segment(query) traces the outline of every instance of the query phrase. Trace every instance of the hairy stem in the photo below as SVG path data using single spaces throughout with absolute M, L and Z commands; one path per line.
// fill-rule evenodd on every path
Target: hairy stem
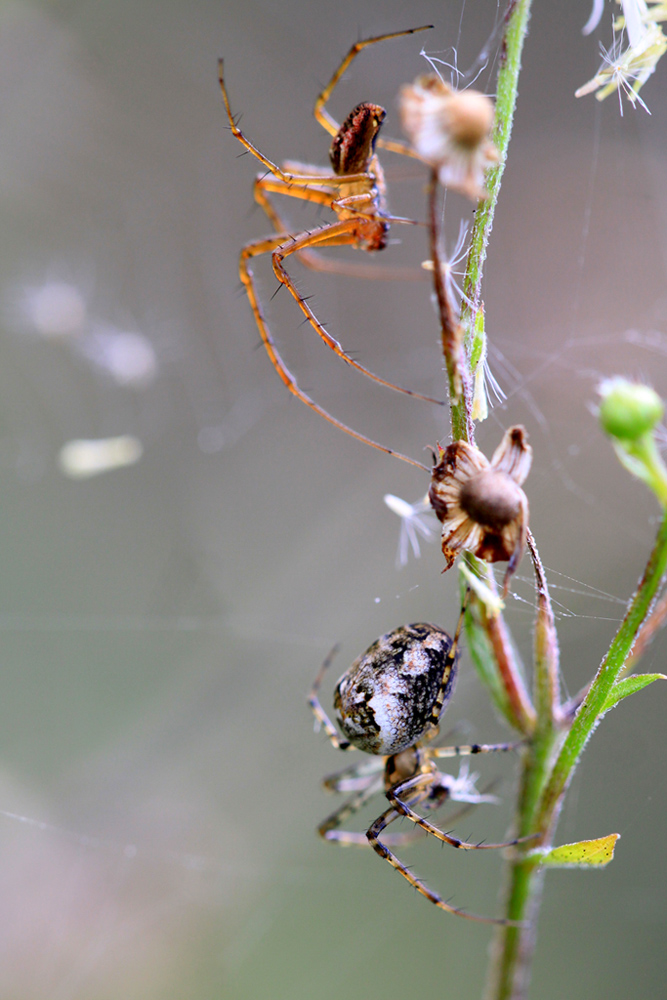
M 489 171 L 487 179 L 488 198 L 478 204 L 467 263 L 461 323 L 463 338 L 463 369 L 467 375 L 477 315 L 481 306 L 481 287 L 487 247 L 504 170 L 516 103 L 522 50 L 528 27 L 531 0 L 511 0 L 506 11 L 498 78 L 493 138 L 499 153 L 499 164 Z M 554 708 L 557 695 L 554 680 L 557 663 L 557 649 L 549 598 L 536 549 L 531 546 L 537 576 L 541 611 L 536 638 L 537 685 L 538 709 L 536 730 L 523 756 L 521 789 L 517 815 L 518 836 L 533 832 L 541 795 L 546 784 L 559 735 L 554 725 Z M 488 1000 L 507 1000 L 524 996 L 529 978 L 542 874 L 519 850 L 509 869 L 506 917 L 523 925 L 499 928 L 487 994 Z M 452 369 L 448 362 L 453 438 L 473 441 L 470 392 L 456 391 Z M 432 255 L 441 316 L 447 316 L 441 300 L 444 291 L 439 264 L 435 215 L 435 185 L 432 179 L 430 204 Z M 523 697 L 519 717 L 526 730 L 532 711 L 529 699 Z M 445 346 L 446 323 L 443 318 L 443 350 Z M 507 692 L 508 705 L 513 694 L 516 700 L 517 691 Z
M 475 329 L 475 319 L 481 305 L 481 287 L 489 237 L 492 229 L 496 206 L 504 172 L 517 98 L 522 49 L 527 32 L 530 13 L 531 0 L 510 0 L 505 16 L 505 29 L 501 43 L 500 62 L 497 84 L 493 139 L 499 154 L 499 164 L 489 170 L 487 176 L 488 198 L 479 202 L 472 231 L 463 289 L 464 293 L 461 322 L 465 355 L 469 358 Z M 463 426 L 466 418 L 461 412 L 465 402 L 461 399 L 453 403 L 452 425 Z
M 430 253 L 433 266 L 434 289 L 437 302 L 441 329 L 441 348 L 447 372 L 453 440 L 463 440 L 474 444 L 474 423 L 471 415 L 472 401 L 470 371 L 467 356 L 462 349 L 461 336 L 461 327 L 456 317 L 454 307 L 445 285 L 440 254 L 440 233 L 438 209 L 439 186 L 437 169 L 432 168 L 428 188 Z
M 652 606 L 667 569 L 667 513 L 661 523 L 651 556 L 622 622 L 603 660 L 566 737 L 543 794 L 537 819 L 541 829 L 546 824 L 567 787 L 575 767 L 587 741 L 600 719 L 604 704 L 613 685 L 617 680 L 631 651 L 638 633 Z

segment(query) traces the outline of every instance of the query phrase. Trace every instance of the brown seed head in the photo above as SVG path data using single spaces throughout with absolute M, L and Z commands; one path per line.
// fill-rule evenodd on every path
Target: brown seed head
M 476 448 L 461 440 L 439 449 L 438 460 L 433 467 L 429 498 L 434 511 L 442 524 L 442 550 L 449 569 L 461 551 L 467 551 L 488 562 L 508 562 L 505 578 L 505 589 L 524 552 L 528 523 L 528 502 L 521 485 L 529 472 L 532 454 L 524 428 L 518 425 L 508 429 L 490 461 Z
M 489 468 L 462 484 L 459 497 L 459 506 L 474 522 L 497 531 L 502 529 L 520 515 L 522 507 L 522 489 L 506 474 Z
M 449 130 L 452 141 L 471 150 L 480 145 L 488 136 L 493 125 L 494 115 L 494 105 L 486 95 L 476 91 L 468 90 L 452 93 L 446 105 L 446 113 Z
M 402 87 L 399 96 L 399 108 L 402 125 L 418 155 L 437 169 L 440 183 L 460 191 L 472 199 L 488 196 L 485 187 L 485 170 L 498 161 L 498 153 L 490 138 L 494 117 L 494 105 L 486 95 L 474 90 L 455 91 L 434 74 L 419 76 L 413 84 Z

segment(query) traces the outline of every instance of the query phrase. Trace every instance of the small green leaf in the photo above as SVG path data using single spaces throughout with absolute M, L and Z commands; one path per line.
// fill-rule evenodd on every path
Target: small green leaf
M 541 854 L 537 851 L 531 853 L 530 857 L 538 861 L 540 865 L 563 868 L 572 867 L 605 867 L 613 858 L 616 841 L 620 838 L 619 834 L 614 833 L 604 837 L 560 846 Z
M 661 679 L 667 679 L 667 676 L 662 674 L 641 674 L 637 675 L 633 675 L 622 680 L 613 685 L 602 707 L 602 714 L 615 706 L 620 700 L 642 689 L 656 680 Z
M 494 593 L 489 586 L 468 567 L 465 563 L 461 562 L 459 566 L 460 573 L 470 588 L 485 607 L 486 611 L 488 617 L 494 617 L 504 610 L 505 605 L 498 593 Z
M 486 342 L 484 318 L 484 306 L 481 304 L 475 315 L 473 330 L 473 341 L 470 354 L 470 368 L 473 375 L 476 373 L 478 367 L 483 361 L 486 354 Z
M 473 397 L 471 413 L 472 419 L 480 422 L 488 418 L 488 402 L 486 390 L 486 366 L 487 342 L 484 325 L 484 308 L 482 303 L 476 314 L 474 324 L 474 336 L 470 358 L 470 370 L 473 377 Z

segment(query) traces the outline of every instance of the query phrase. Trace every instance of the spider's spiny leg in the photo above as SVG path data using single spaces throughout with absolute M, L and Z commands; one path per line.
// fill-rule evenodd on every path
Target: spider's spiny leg
M 257 326 L 266 350 L 273 365 L 287 389 L 312 410 L 334 426 L 357 440 L 389 455 L 393 456 L 426 472 L 431 471 L 420 462 L 380 444 L 349 427 L 320 406 L 300 388 L 279 353 L 262 312 L 255 288 L 253 273 L 248 264 L 248 259 L 258 254 L 270 252 L 283 240 L 284 236 L 270 238 L 249 244 L 242 250 L 239 267 L 241 280 L 246 290 Z
M 487 850 L 508 848 L 533 839 L 538 835 L 531 835 L 506 842 L 491 844 L 475 844 L 460 840 L 440 830 L 420 815 L 406 802 L 400 796 L 411 790 L 424 786 L 425 776 L 420 774 L 406 780 L 390 789 L 386 794 L 395 811 L 404 816 L 437 839 L 453 847 L 466 850 Z M 433 780 L 429 775 L 427 780 Z
M 356 361 L 345 351 L 340 343 L 329 333 L 318 319 L 306 300 L 301 296 L 282 262 L 289 255 L 311 247 L 357 245 L 359 241 L 356 229 L 358 220 L 350 219 L 323 227 L 312 233 L 304 233 L 285 242 L 273 250 L 273 268 L 278 280 L 287 287 L 303 313 L 322 340 L 334 353 L 348 364 L 377 383 L 393 390 L 423 401 L 438 405 L 445 405 L 442 401 L 399 386 L 375 374 Z
M 429 280 L 429 276 L 423 268 L 405 267 L 390 267 L 379 265 L 362 263 L 357 260 L 351 263 L 346 261 L 328 258 L 312 250 L 301 250 L 298 254 L 300 262 L 309 268 L 320 272 L 333 273 L 364 280 L 413 281 L 424 282 Z M 270 220 L 276 233 L 286 232 L 288 227 L 269 198 L 268 193 L 302 195 L 294 190 L 294 186 L 286 184 L 278 178 L 269 175 L 255 179 L 254 192 L 255 200 L 262 208 Z M 325 190 L 319 191 L 314 187 L 308 187 L 306 200 L 318 203 L 321 196 L 324 204 Z M 331 208 L 335 199 L 333 191 L 328 195 Z M 318 197 L 310 197 L 313 193 Z
M 382 842 L 379 837 L 383 830 L 401 814 L 393 807 L 384 812 L 371 826 L 366 835 L 370 844 L 378 854 L 386 860 L 422 895 L 440 909 L 457 916 L 478 922 L 507 926 L 517 926 L 517 922 L 498 918 L 487 917 L 467 912 L 448 903 L 413 874 L 388 848 L 389 841 L 386 836 Z
M 335 792 L 355 792 L 367 787 L 375 778 L 379 771 L 384 770 L 385 758 L 367 755 L 360 761 L 325 777 L 322 782 L 322 786 L 328 791 Z
M 376 141 L 376 148 L 382 148 L 400 155 L 405 155 L 411 158 L 424 162 L 421 156 L 406 142 L 399 140 L 379 137 Z
M 349 839 L 347 833 L 338 829 L 347 819 L 358 811 L 382 790 L 383 781 L 381 776 L 375 779 L 366 789 L 361 790 L 341 805 L 338 809 L 319 824 L 318 833 L 323 839 L 336 841 L 340 843 L 354 843 L 355 839 Z M 366 836 L 361 834 L 357 836 Z
M 333 830 L 324 838 L 329 842 L 345 847 L 349 846 L 360 847 L 368 849 L 372 846 L 366 833 L 354 831 L 340 830 Z M 422 839 L 426 836 L 419 828 L 411 831 L 385 835 L 383 844 L 393 847 L 403 847 Z
M 359 846 L 367 848 L 371 846 L 367 834 L 339 829 L 340 825 L 360 809 L 376 795 L 382 791 L 384 778 L 380 777 L 372 781 L 368 787 L 349 799 L 335 812 L 321 823 L 318 829 L 319 834 L 327 841 L 336 843 L 342 846 Z M 422 837 L 422 831 L 418 829 L 389 835 L 385 839 L 386 843 L 395 846 L 404 846 Z
M 333 117 L 325 110 L 325 106 L 337 84 L 356 56 L 365 48 L 378 42 L 416 33 L 425 30 L 431 29 L 433 25 L 425 25 L 420 27 L 381 35 L 358 41 L 352 46 L 334 73 L 329 82 L 317 97 L 314 108 L 314 115 L 317 120 L 330 135 L 335 136 L 339 130 L 339 126 Z
M 475 808 L 480 803 L 469 801 L 461 804 L 459 808 L 452 813 L 448 813 L 447 820 L 448 824 L 456 822 Z M 428 810 L 436 810 L 441 808 L 453 800 L 446 796 L 439 800 L 426 800 L 422 802 L 421 808 Z
M 505 752 L 519 749 L 524 745 L 523 741 L 492 744 L 474 744 L 445 747 L 428 747 L 424 749 L 424 754 L 431 758 L 451 758 L 461 756 L 466 756 L 498 752 Z
M 323 727 L 331 743 L 336 749 L 345 750 L 353 749 L 350 742 L 341 738 L 338 732 L 319 701 L 318 692 L 324 675 L 331 663 L 338 650 L 338 646 L 334 646 L 324 661 L 314 681 L 308 697 L 308 701 L 316 720 L 316 728 L 318 723 Z
M 459 647 L 460 636 L 471 591 L 468 585 L 465 593 L 458 621 L 450 649 L 445 659 L 440 687 L 432 707 L 429 726 L 431 732 L 437 732 L 445 701 L 451 694 L 452 689 L 451 678 L 452 670 L 455 670 Z
M 322 179 L 321 175 L 298 175 L 287 173 L 261 153 L 259 149 L 250 142 L 240 129 L 232 112 L 224 79 L 223 60 L 219 58 L 218 65 L 218 72 L 219 82 L 231 131 L 236 138 L 240 141 L 247 151 L 251 153 L 266 167 L 268 171 L 287 183 L 295 182 L 300 183 L 321 183 Z M 346 183 L 352 180 L 363 180 L 367 175 L 363 174 L 347 175 L 343 180 L 338 179 L 337 183 Z
M 336 192 L 333 186 L 337 179 L 334 175 L 323 176 L 320 183 L 288 183 L 277 177 L 268 174 L 258 176 L 255 181 L 255 198 L 263 207 L 271 219 L 277 232 L 285 232 L 287 228 L 273 208 L 274 215 L 266 208 L 264 192 L 270 192 L 332 208 L 336 201 Z

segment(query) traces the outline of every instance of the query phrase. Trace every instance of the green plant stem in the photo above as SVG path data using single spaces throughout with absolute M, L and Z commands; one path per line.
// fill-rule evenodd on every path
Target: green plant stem
M 527 997 L 544 873 L 529 855 L 518 853 L 509 863 L 507 877 L 505 917 L 521 925 L 498 928 L 494 942 L 490 971 L 485 996 L 487 1000 L 523 1000 Z M 555 730 L 545 731 L 538 729 L 524 752 L 521 775 L 516 827 L 518 836 L 525 836 L 536 830 L 535 819 L 539 805 L 541 793 L 547 781 L 558 735 Z M 534 843 L 547 844 L 549 839 L 542 838 Z
M 655 494 L 663 508 L 667 506 L 667 470 L 661 456 L 656 443 L 653 430 L 632 441 L 614 440 L 614 447 L 621 463 L 634 475 L 643 480 L 646 484 Z
M 563 714 L 558 703 L 558 647 L 546 581 L 531 537 L 529 541 L 537 578 L 538 608 L 535 642 L 535 726 L 522 752 L 521 774 L 514 833 L 519 837 L 538 833 L 540 839 L 518 846 L 506 870 L 505 916 L 512 924 L 497 928 L 485 1000 L 526 1000 L 544 875 L 537 856 L 530 853 L 532 846 L 550 847 L 567 787 L 586 743 L 601 718 L 606 699 L 621 674 L 639 632 L 652 607 L 667 568 L 667 518 L 665 514 L 644 574 L 630 603 L 626 615 L 574 717 Z M 461 315 L 465 366 L 469 362 L 478 315 L 482 306 L 481 290 L 484 264 L 507 154 L 517 97 L 521 55 L 529 20 L 531 0 L 511 0 L 506 13 L 497 88 L 494 139 L 499 155 L 498 164 L 487 175 L 488 198 L 479 204 L 473 228 L 464 282 L 464 305 Z M 469 400 L 466 393 L 452 394 L 452 425 L 455 439 L 471 440 Z M 665 505 L 667 501 L 667 478 L 661 473 L 643 477 Z M 496 657 L 495 669 L 505 694 L 496 700 L 509 715 L 512 703 Z M 654 457 L 643 454 L 632 456 L 636 462 Z M 434 267 L 438 265 L 437 246 L 434 252 Z
M 494 132 L 492 137 L 499 154 L 498 164 L 487 172 L 488 198 L 479 202 L 472 231 L 463 288 L 464 292 L 461 322 L 464 333 L 464 349 L 466 356 L 470 356 L 474 334 L 475 318 L 481 303 L 481 287 L 489 237 L 492 229 L 496 206 L 501 185 L 511 133 L 518 91 L 518 83 L 523 45 L 527 32 L 530 13 L 531 0 L 510 0 L 505 17 L 505 31 L 501 42 L 500 67 L 497 80 Z M 465 425 L 464 401 L 460 399 L 452 403 L 452 425 L 461 427 Z
M 638 633 L 651 608 L 667 568 L 667 514 L 664 514 L 648 564 L 621 624 L 604 658 L 568 733 L 544 791 L 537 819 L 541 830 L 566 789 L 585 744 L 599 721 L 602 708 L 610 691 L 620 674 Z
M 635 640 L 650 610 L 667 569 L 667 513 L 663 518 L 647 566 L 622 622 L 569 730 L 561 732 L 538 724 L 535 734 L 524 754 L 516 825 L 519 837 L 538 830 L 540 838 L 534 845 L 550 847 L 565 793 L 587 740 L 600 720 L 605 700 L 621 672 Z M 543 875 L 536 858 L 520 853 L 510 863 L 507 892 L 506 917 L 522 924 L 518 927 L 502 927 L 495 941 L 491 974 L 486 994 L 487 1000 L 524 1000 L 527 993 Z

